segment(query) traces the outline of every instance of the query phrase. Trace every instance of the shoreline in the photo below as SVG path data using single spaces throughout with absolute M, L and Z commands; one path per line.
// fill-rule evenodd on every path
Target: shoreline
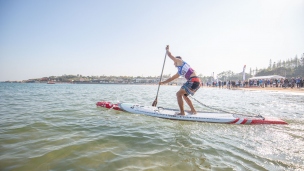
M 259 87 L 239 87 L 237 88 L 233 88 L 230 90 L 236 90 L 253 91 L 263 91 L 280 92 L 289 92 L 304 93 L 304 88 L 287 88 L 271 87 L 263 87 L 265 88 Z M 215 87 L 208 87 L 205 86 L 201 88 L 210 88 L 219 89 L 221 88 Z M 222 88 L 225 89 L 227 88 Z
M 304 93 L 304 88 L 276 88 L 270 87 L 260 88 L 262 87 L 258 88 L 258 87 L 256 88 L 240 88 L 240 90 L 251 91 L 264 91 L 279 92 L 288 92 L 292 93 L 290 92 L 296 93 L 294 92 L 299 93 Z
M 287 87 L 289 88 L 273 87 L 239 87 L 235 88 L 231 88 L 230 90 L 235 90 L 254 91 L 264 91 L 279 92 L 304 93 L 304 87 L 300 88 L 293 88 Z M 105 84 L 112 85 L 116 84 L 127 85 L 157 85 L 159 84 L 139 83 L 89 83 L 85 82 L 81 83 L 60 82 L 56 82 L 55 84 L 72 84 L 70 85 L 77 84 Z M 221 88 L 217 87 L 210 87 L 204 86 L 200 88 L 206 89 L 205 88 L 210 89 L 208 88 L 215 89 L 228 89 L 225 87 Z M 181 86 L 179 85 L 161 85 L 164 86 Z M 36 83 L 39 84 L 47 84 L 47 82 L 42 82 L 44 83 L 39 82 L 41 83 Z M 32 83 L 17 83 L 20 84 L 34 84 Z M 4 82 L 0 82 L 1 83 L 11 84 L 13 83 Z

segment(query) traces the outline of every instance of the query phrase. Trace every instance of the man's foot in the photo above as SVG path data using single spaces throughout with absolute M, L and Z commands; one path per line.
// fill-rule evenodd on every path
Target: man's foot
M 185 114 L 179 113 L 174 114 L 176 115 L 180 115 L 185 116 Z
M 198 112 L 194 111 L 189 112 L 194 115 L 197 114 L 197 113 Z
M 187 110 L 187 113 L 192 114 L 190 115 L 194 115 L 197 114 L 196 110 Z

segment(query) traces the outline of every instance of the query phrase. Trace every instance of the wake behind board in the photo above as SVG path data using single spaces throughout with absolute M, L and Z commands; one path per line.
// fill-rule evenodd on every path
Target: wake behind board
M 104 104 L 98 106 L 109 108 L 114 108 L 110 105 L 114 106 L 116 110 L 122 110 L 130 113 L 137 114 L 141 114 L 160 118 L 176 120 L 191 121 L 204 122 L 215 123 L 238 124 L 287 124 L 286 122 L 278 118 L 272 117 L 267 117 L 265 118 L 261 116 L 250 116 L 242 114 L 221 113 L 207 112 L 197 112 L 197 114 L 191 114 L 188 112 L 186 112 L 186 115 L 177 115 L 179 110 L 163 108 L 159 107 L 147 106 L 142 106 L 137 104 L 129 103 L 125 103 L 113 104 L 109 105 L 105 105 L 110 102 L 99 102 L 99 104 Z

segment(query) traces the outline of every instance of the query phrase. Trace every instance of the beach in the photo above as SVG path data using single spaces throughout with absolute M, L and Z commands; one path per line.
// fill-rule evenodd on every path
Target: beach
M 252 87 L 248 88 L 237 88 L 241 90 L 254 91 L 267 91 L 282 92 L 291 92 L 304 93 L 304 88 L 285 88 L 269 87 L 263 87 L 265 88 L 257 87 Z

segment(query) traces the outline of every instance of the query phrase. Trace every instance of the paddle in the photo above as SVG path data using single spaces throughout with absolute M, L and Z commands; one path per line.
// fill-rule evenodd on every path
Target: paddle
M 153 107 L 154 105 L 154 108 L 157 104 L 157 100 L 160 86 L 160 85 L 159 83 L 158 88 L 156 98 L 152 104 Z M 163 65 L 161 74 L 160 79 L 160 81 L 161 83 L 164 68 L 165 63 L 166 59 L 167 52 L 166 52 Z

